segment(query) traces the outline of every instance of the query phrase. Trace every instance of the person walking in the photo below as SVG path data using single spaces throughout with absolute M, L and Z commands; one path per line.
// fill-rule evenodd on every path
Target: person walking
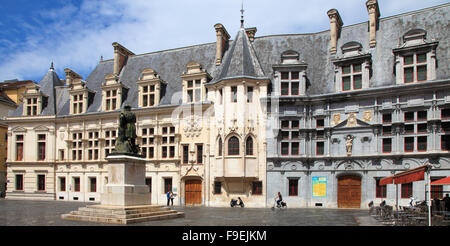
M 174 195 L 172 191 L 170 191 L 170 196 L 171 206 L 173 206 Z
M 168 191 L 166 195 L 167 197 L 167 206 L 169 206 L 170 199 L 171 195 L 170 196 L 171 191 Z

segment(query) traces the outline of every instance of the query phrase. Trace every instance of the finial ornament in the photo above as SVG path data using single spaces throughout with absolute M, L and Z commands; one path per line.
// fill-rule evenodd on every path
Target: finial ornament
M 241 28 L 245 27 L 244 26 L 244 11 L 243 4 L 243 0 L 242 0 L 241 5 L 241 12 L 240 10 L 241 14 Z
M 54 70 L 54 65 L 52 60 L 50 70 Z

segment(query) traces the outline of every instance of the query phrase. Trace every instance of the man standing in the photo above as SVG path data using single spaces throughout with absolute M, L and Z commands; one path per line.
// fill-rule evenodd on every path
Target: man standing
M 167 197 L 167 206 L 169 206 L 169 203 L 171 199 L 169 198 L 171 198 L 170 191 L 168 191 L 166 195 Z

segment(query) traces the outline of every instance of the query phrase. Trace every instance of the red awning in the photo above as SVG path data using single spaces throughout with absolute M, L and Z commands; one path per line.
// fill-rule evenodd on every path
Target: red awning
M 380 180 L 380 185 L 392 184 L 392 183 L 396 184 L 409 183 L 416 181 L 424 180 L 425 175 L 425 171 L 429 168 L 429 165 L 425 165 L 420 167 L 409 170 L 395 174 L 395 175 L 384 178 Z
M 431 185 L 443 185 L 450 184 L 450 177 L 446 177 L 446 178 L 441 179 L 431 182 Z
M 381 178 L 379 185 L 383 185 L 392 184 L 393 182 L 393 176 L 388 176 L 390 177 L 386 177 L 382 179 Z

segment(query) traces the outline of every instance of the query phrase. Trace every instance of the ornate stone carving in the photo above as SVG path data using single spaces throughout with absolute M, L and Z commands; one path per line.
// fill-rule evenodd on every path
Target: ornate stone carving
M 348 135 L 347 134 L 346 141 L 346 146 L 347 156 L 351 156 L 352 155 L 352 151 L 354 136 Z
M 368 110 L 370 111 L 364 111 L 363 116 L 363 121 L 368 122 L 372 121 L 372 111 Z
M 341 121 L 340 113 L 335 113 L 337 114 L 333 114 L 333 121 L 331 123 L 332 125 L 336 125 L 340 123 Z
M 350 113 L 347 120 L 347 125 L 345 126 L 350 127 L 355 127 L 359 124 L 357 124 L 356 114 L 354 113 Z

